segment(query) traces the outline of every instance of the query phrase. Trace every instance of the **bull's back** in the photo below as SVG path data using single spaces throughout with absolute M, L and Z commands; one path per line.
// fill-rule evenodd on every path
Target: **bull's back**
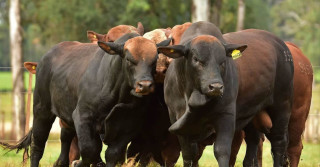
M 66 121 L 67 117 L 71 118 L 70 117 L 71 112 L 73 111 L 77 101 L 77 95 L 78 85 L 89 63 L 99 49 L 97 45 L 93 44 L 88 44 L 76 42 L 62 42 L 53 47 L 41 60 L 37 68 L 37 76 L 36 87 L 39 88 L 35 90 L 37 94 L 42 97 L 45 97 L 46 103 L 50 103 L 51 108 L 54 113 L 58 116 Z
M 236 116 L 241 119 L 240 117 L 247 118 L 255 112 L 264 108 L 276 101 L 275 97 L 280 94 L 282 96 L 278 89 L 284 87 L 288 87 L 288 85 L 292 84 L 293 68 L 292 59 L 289 51 L 284 42 L 273 35 L 265 31 L 251 29 L 253 30 L 246 30 L 238 32 L 225 34 L 223 36 L 228 43 L 247 44 L 248 48 L 242 53 L 242 57 L 235 60 L 237 65 L 239 76 L 239 91 L 237 101 L 237 108 L 240 113 Z M 287 96 L 291 93 L 289 89 L 283 96 Z

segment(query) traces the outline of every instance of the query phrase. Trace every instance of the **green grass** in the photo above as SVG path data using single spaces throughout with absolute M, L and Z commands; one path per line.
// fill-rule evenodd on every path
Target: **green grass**
M 0 91 L 11 91 L 12 89 L 12 76 L 11 72 L 0 72 Z M 29 88 L 28 87 L 29 77 L 29 72 L 24 72 L 24 81 L 25 89 Z M 35 75 L 33 75 L 33 89 L 34 87 L 35 79 Z
M 304 148 L 302 153 L 301 160 L 299 167 L 317 167 L 320 162 L 320 144 L 312 144 L 304 143 Z M 44 155 L 41 161 L 41 167 L 52 166 L 55 160 L 57 159 L 60 152 L 60 141 L 56 140 L 51 140 L 47 143 Z M 0 158 L 1 166 L 6 167 L 10 167 L 23 166 L 21 165 L 23 150 L 17 154 L 14 152 L 10 152 L 5 155 L 6 151 L 0 148 Z M 200 167 L 213 167 L 218 166 L 215 158 L 213 154 L 213 147 L 209 145 L 204 151 L 204 153 L 199 162 Z M 272 163 L 272 158 L 270 152 L 270 143 L 266 141 L 264 145 L 263 160 L 263 166 L 267 167 L 272 166 L 273 162 Z M 236 163 L 235 167 L 241 167 L 242 163 L 245 153 L 245 144 L 243 144 L 239 152 Z M 181 155 L 176 165 L 177 167 L 183 167 Z M 107 149 L 105 145 L 101 154 L 102 159 L 104 159 L 104 151 Z

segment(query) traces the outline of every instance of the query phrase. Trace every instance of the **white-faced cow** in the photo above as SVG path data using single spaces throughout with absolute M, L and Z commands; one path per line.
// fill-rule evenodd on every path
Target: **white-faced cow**
M 257 164 L 256 155 L 256 147 L 259 136 L 250 122 L 259 111 L 266 110 L 272 119 L 273 127 L 267 136 L 271 143 L 275 166 L 284 165 L 287 142 L 287 128 L 291 110 L 293 90 L 293 66 L 291 54 L 284 42 L 270 33 L 259 30 L 249 30 L 228 34 L 223 36 L 218 28 L 211 23 L 205 22 L 198 22 L 192 24 L 183 34 L 180 45 L 165 47 L 159 47 L 158 51 L 174 59 L 167 70 L 165 81 L 165 100 L 168 107 L 172 125 L 169 130 L 178 135 L 185 166 L 197 166 L 196 157 L 198 153 L 198 142 L 215 133 L 216 137 L 214 152 L 216 158 L 220 166 L 228 166 L 233 135 L 236 129 L 244 129 L 248 135 L 253 136 L 247 142 L 252 145 L 244 165 Z M 243 52 L 243 56 L 235 61 L 232 58 L 232 52 Z
M 131 33 L 123 36 L 115 42 L 98 42 L 98 45 L 75 42 L 62 42 L 51 49 L 41 60 L 37 67 L 36 78 L 36 84 L 34 94 L 34 117 L 32 130 L 15 146 L 8 146 L 8 148 L 20 149 L 27 148 L 31 145 L 31 166 L 35 167 L 39 166 L 39 162 L 42 157 L 44 149 L 52 124 L 57 116 L 72 128 L 64 128 L 71 140 L 76 133 L 78 139 L 82 160 L 75 166 L 87 166 L 101 162 L 100 154 L 102 147 L 100 134 L 104 134 L 103 142 L 109 146 L 105 155 L 107 166 L 113 166 L 124 161 L 124 153 L 128 144 L 132 138 L 136 136 L 142 125 L 143 115 L 146 109 L 145 105 L 148 101 L 147 95 L 154 91 L 154 82 L 153 78 L 157 57 L 157 47 L 152 41 Z M 164 46 L 170 44 L 170 39 L 157 45 Z

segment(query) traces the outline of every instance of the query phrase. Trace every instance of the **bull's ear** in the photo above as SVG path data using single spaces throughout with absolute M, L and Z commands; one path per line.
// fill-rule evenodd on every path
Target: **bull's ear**
M 107 42 L 99 41 L 98 42 L 99 47 L 105 51 L 106 52 L 112 55 L 122 55 L 124 46 L 123 44 L 119 44 L 111 42 Z
M 87 31 L 87 37 L 91 42 L 92 43 L 97 43 L 97 41 L 102 41 L 104 36 L 104 35 L 96 33 L 97 32 L 91 31 Z
M 225 44 L 224 47 L 225 45 L 226 54 L 228 57 L 232 57 L 232 52 L 235 50 L 240 50 L 238 51 L 243 52 L 247 47 L 247 45 L 246 44 L 242 45 L 236 44 Z
M 172 46 L 162 46 L 158 47 L 158 52 L 161 53 L 162 53 L 167 56 L 171 58 L 177 58 L 181 57 L 186 56 L 187 52 L 187 48 L 185 46 L 181 45 L 174 45 Z
M 24 66 L 30 73 L 35 74 L 36 72 L 37 63 L 35 62 L 24 62 Z
M 144 28 L 141 22 L 138 22 L 137 27 L 138 32 L 142 37 L 144 33 Z
M 170 43 L 172 39 L 173 38 L 169 38 L 155 45 L 158 47 L 163 46 L 168 46 Z

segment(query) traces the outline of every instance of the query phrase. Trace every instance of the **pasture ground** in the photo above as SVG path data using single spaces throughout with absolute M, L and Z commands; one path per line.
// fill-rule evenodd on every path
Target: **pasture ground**
M 320 164 L 320 144 L 312 144 L 304 143 L 304 147 L 300 162 L 299 167 L 318 167 Z M 53 165 L 54 161 L 58 158 L 60 151 L 60 142 L 56 139 L 52 139 L 48 141 L 44 154 L 44 155 L 41 161 L 41 167 L 48 167 Z M 7 151 L 0 148 L 0 160 L 1 164 L 0 166 L 5 167 L 15 167 L 22 166 L 22 157 L 23 151 L 20 151 L 17 155 L 14 151 L 6 153 Z M 218 166 L 213 154 L 213 147 L 209 145 L 205 150 L 203 155 L 199 163 L 200 167 L 213 167 Z M 270 152 L 270 143 L 266 141 L 264 145 L 263 160 L 263 166 L 267 167 L 273 165 L 272 158 Z M 243 144 L 239 152 L 236 163 L 236 167 L 241 167 L 242 163 L 245 153 L 245 144 Z M 183 166 L 182 161 L 181 155 L 176 166 L 181 167 Z M 104 159 L 104 151 L 107 147 L 105 145 L 101 154 L 102 159 Z M 154 163 L 154 164 L 148 165 L 152 167 L 160 165 Z

